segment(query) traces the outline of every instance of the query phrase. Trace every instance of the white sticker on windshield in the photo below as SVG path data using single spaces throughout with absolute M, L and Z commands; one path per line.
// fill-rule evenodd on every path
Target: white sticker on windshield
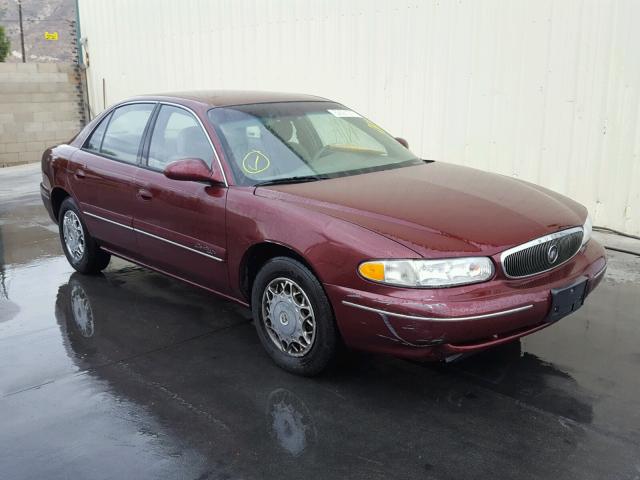
M 260 127 L 256 125 L 251 125 L 253 126 L 247 126 L 245 130 L 247 138 L 254 138 L 258 139 L 261 138 L 261 134 Z
M 328 112 L 337 117 L 355 117 L 360 118 L 361 116 L 355 112 L 350 110 L 344 109 L 328 109 Z

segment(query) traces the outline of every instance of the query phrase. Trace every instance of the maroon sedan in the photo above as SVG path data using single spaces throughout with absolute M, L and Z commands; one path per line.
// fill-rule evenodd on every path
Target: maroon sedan
M 42 199 L 52 218 L 58 223 L 64 252 L 71 265 L 81 273 L 96 273 L 106 267 L 112 254 L 180 279 L 252 308 L 256 329 L 263 346 L 276 363 L 289 371 L 307 375 L 319 373 L 335 357 L 339 344 L 411 358 L 448 359 L 510 341 L 546 327 L 578 308 L 604 275 L 606 261 L 604 249 L 591 238 L 591 224 L 585 207 L 552 191 L 519 180 L 459 166 L 416 158 L 402 139 L 395 139 L 378 126 L 341 104 L 314 96 L 251 92 L 204 92 L 137 97 L 113 106 L 85 127 L 71 142 L 45 151 L 42 162 Z

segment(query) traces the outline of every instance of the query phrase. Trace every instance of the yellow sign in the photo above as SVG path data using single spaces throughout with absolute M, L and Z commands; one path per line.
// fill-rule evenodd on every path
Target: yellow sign
M 268 157 L 263 153 L 257 150 L 252 150 L 247 153 L 243 159 L 242 166 L 243 170 L 248 174 L 252 175 L 260 173 L 268 169 L 270 165 L 270 161 Z
M 56 41 L 58 40 L 58 32 L 44 32 L 44 38 L 45 40 Z

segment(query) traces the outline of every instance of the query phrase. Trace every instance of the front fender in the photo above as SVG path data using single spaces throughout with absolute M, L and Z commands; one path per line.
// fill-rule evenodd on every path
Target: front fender
M 416 252 L 384 236 L 359 226 L 323 213 L 309 210 L 302 206 L 276 199 L 254 196 L 252 188 L 240 187 L 230 187 L 227 199 L 227 224 L 229 279 L 231 288 L 238 296 L 242 296 L 241 288 L 240 265 L 245 252 L 255 244 L 266 242 L 276 243 L 289 248 L 297 253 L 308 262 L 323 284 L 354 285 L 366 288 L 367 282 L 357 275 L 357 265 L 364 260 L 371 258 L 421 258 Z

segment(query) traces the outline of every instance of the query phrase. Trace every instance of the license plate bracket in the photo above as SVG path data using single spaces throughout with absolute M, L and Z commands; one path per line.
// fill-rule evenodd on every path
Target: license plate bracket
M 581 278 L 580 280 L 568 286 L 551 290 L 551 294 L 552 302 L 550 311 L 546 321 L 550 322 L 554 322 L 572 313 L 580 308 L 583 304 L 586 290 L 587 278 Z

